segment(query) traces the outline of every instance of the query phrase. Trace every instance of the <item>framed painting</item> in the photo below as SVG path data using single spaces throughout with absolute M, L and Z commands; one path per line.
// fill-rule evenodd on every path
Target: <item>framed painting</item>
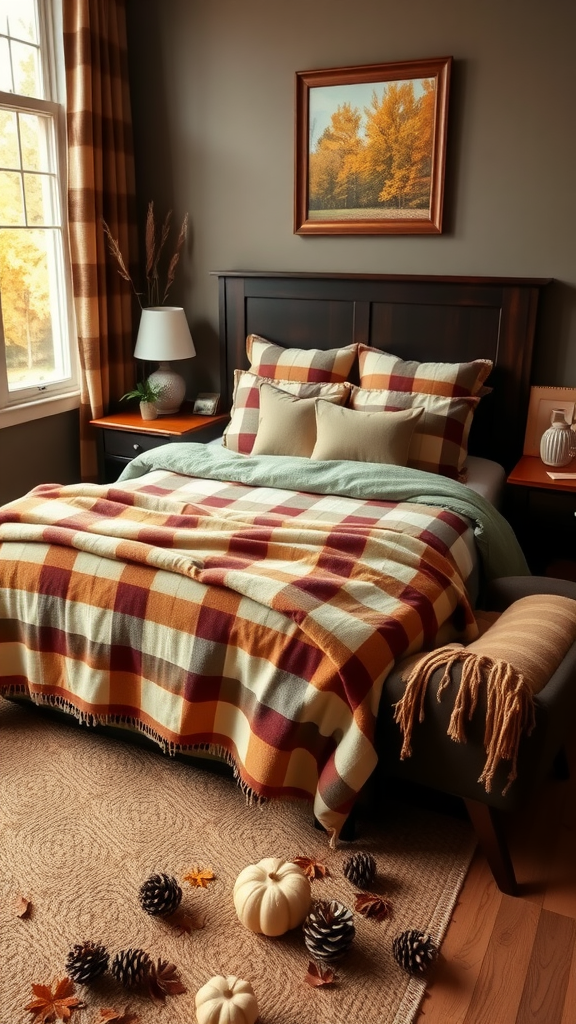
M 552 411 L 561 409 L 568 424 L 574 424 L 576 417 L 576 388 L 560 387 L 532 386 L 530 390 L 530 396 L 523 454 L 531 456 L 540 456 L 540 443 L 543 432 L 550 426 Z
M 449 87 L 452 57 L 415 61 L 296 72 L 295 163 L 295 233 L 316 235 L 339 234 L 440 234 L 442 229 Z

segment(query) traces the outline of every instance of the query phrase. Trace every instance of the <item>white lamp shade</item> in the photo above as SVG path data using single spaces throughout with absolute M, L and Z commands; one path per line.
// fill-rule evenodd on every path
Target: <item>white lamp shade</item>
M 134 352 L 134 358 L 150 361 L 167 361 L 191 358 L 196 354 L 194 345 L 183 308 L 179 307 L 160 306 L 146 308 L 142 310 L 136 345 Z

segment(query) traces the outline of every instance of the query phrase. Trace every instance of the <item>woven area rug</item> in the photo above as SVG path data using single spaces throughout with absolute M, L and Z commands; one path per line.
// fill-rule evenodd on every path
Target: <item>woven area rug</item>
M 425 981 L 412 978 L 397 966 L 392 954 L 392 937 L 409 927 L 429 932 L 441 944 L 475 845 L 467 822 L 395 800 L 382 801 L 377 812 L 363 812 L 360 838 L 331 850 L 324 835 L 313 828 L 309 807 L 272 802 L 262 807 L 248 806 L 233 780 L 80 727 L 66 725 L 32 709 L 0 700 L 0 1021 L 4 1024 L 23 1024 L 33 1018 L 24 1008 L 33 998 L 31 984 L 52 985 L 65 976 L 66 954 L 75 944 L 88 940 L 104 944 L 111 956 L 133 946 L 175 964 L 187 991 L 158 1004 L 145 995 L 125 990 L 108 972 L 91 986 L 75 986 L 85 1006 L 72 1012 L 71 1024 L 97 1024 L 103 1007 L 130 1008 L 141 1023 L 189 1024 L 195 1020 L 194 994 L 213 974 L 236 975 L 251 982 L 260 1008 L 259 1024 L 338 1024 L 351 1021 L 408 1024 L 413 1021 L 425 990 Z M 337 984 L 314 989 L 305 982 L 309 959 L 299 928 L 276 940 L 251 933 L 237 919 L 231 894 L 236 877 L 244 867 L 265 857 L 309 856 L 328 866 L 331 876 L 312 881 L 314 898 L 337 899 L 353 909 L 354 888 L 341 871 L 344 859 L 357 849 L 372 853 L 378 866 L 372 889 L 391 900 L 392 917 L 380 922 L 355 914 L 356 937 L 349 954 L 336 966 Z M 143 913 L 137 891 L 146 877 L 160 871 L 177 877 L 183 889 L 182 909 L 205 927 L 180 934 L 166 922 Z M 216 877 L 206 888 L 194 888 L 182 878 L 195 865 L 211 867 Z M 19 895 L 31 901 L 28 917 L 18 917 L 15 907 Z

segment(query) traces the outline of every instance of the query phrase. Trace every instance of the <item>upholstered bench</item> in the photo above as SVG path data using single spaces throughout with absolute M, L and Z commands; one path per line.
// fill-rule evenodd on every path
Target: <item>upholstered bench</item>
M 494 635 L 498 644 L 506 634 L 506 616 L 496 619 L 493 635 L 490 626 L 481 638 L 455 658 L 447 649 L 442 664 L 435 668 L 431 653 L 428 663 L 428 678 L 417 694 L 423 715 L 420 722 L 420 705 L 407 717 L 405 699 L 415 665 L 427 663 L 420 657 L 398 666 L 385 682 L 378 725 L 379 783 L 391 777 L 415 782 L 463 799 L 498 886 L 505 893 L 516 894 L 517 884 L 502 825 L 502 814 L 524 805 L 553 768 L 568 772 L 563 746 L 576 721 L 576 631 L 572 623 L 576 609 L 570 602 L 559 602 L 563 612 L 552 621 L 544 599 L 542 616 L 536 627 L 535 656 L 541 639 L 546 651 L 549 678 L 545 678 L 535 693 L 522 693 L 519 707 L 515 703 L 515 694 L 509 705 L 516 716 L 510 732 L 515 757 L 488 764 L 485 737 L 487 713 L 486 685 L 477 686 L 477 705 L 469 722 L 464 714 L 454 723 L 453 710 L 459 698 L 470 699 L 467 687 L 460 688 L 463 668 L 468 671 L 463 653 L 476 648 L 480 679 L 488 661 L 482 658 L 483 650 L 492 650 L 491 640 Z M 509 577 L 491 583 L 483 603 L 487 611 L 506 612 L 513 626 L 522 617 L 522 608 L 531 606 L 534 617 L 534 603 L 520 600 L 530 595 L 556 595 L 576 601 L 576 582 L 538 577 Z M 530 640 L 519 659 L 530 676 Z M 449 730 L 460 733 L 460 743 L 449 737 Z M 508 660 L 513 664 L 515 648 L 511 642 Z M 535 659 L 535 677 L 544 663 Z M 403 735 L 401 726 L 408 723 L 410 736 Z M 398 724 L 399 711 L 404 711 L 404 720 Z

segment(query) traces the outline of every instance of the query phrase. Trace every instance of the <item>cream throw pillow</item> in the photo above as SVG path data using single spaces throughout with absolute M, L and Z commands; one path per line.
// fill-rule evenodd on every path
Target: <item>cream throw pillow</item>
M 310 457 L 316 441 L 316 397 L 300 398 L 264 382 L 260 387 L 260 403 L 258 428 L 252 451 L 253 455 L 274 455 Z M 325 401 L 330 406 L 332 398 L 328 397 Z M 340 401 L 339 396 L 334 396 L 334 401 Z
M 419 408 L 389 412 L 364 412 L 336 406 L 320 399 L 315 399 L 316 411 L 316 441 L 311 456 L 315 460 L 348 460 L 405 466 L 414 428 L 423 411 Z

